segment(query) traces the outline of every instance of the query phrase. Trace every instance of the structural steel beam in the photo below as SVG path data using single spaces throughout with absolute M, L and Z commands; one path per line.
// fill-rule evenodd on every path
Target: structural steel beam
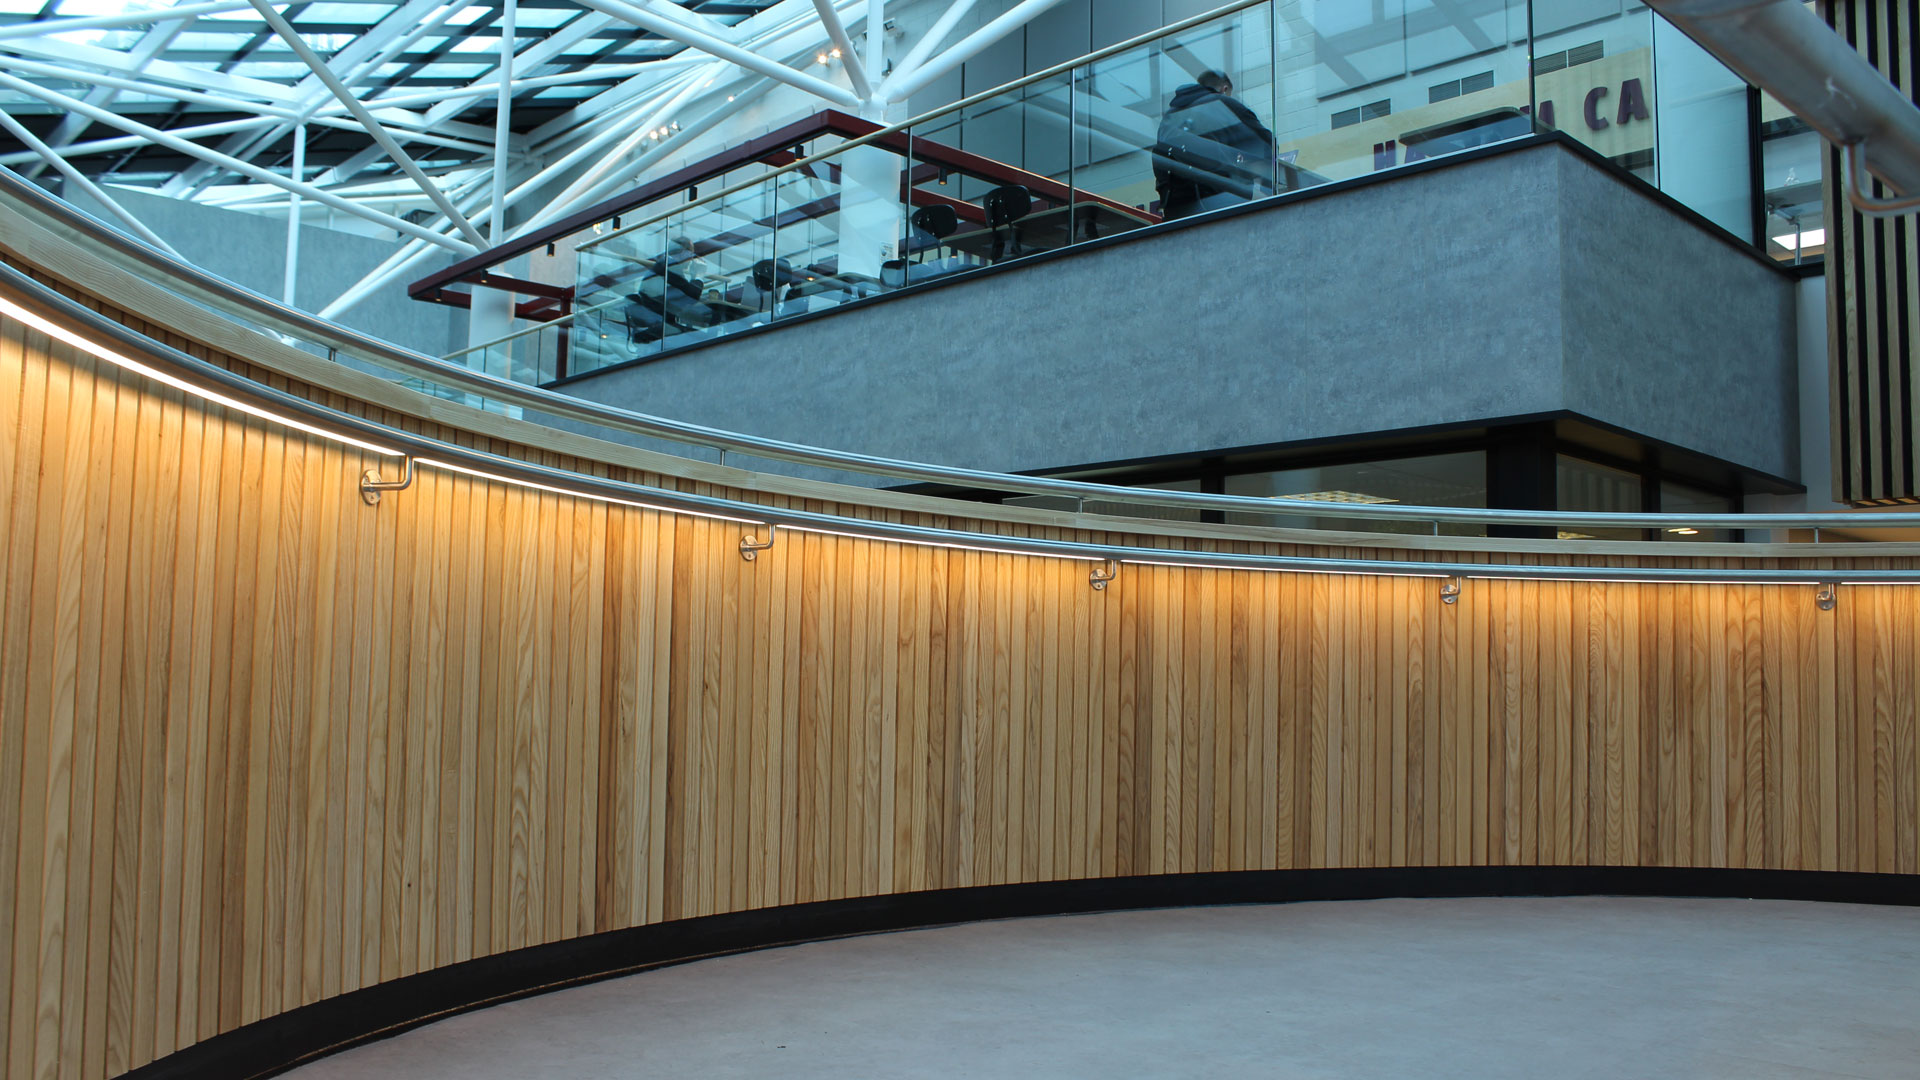
M 265 0 L 250 0 L 261 16 L 361 124 L 367 132 L 414 181 L 448 219 L 477 247 L 486 246 L 486 239 L 457 208 L 340 80 L 294 30 Z
M 477 248 L 440 235 L 406 220 L 360 206 L 314 185 L 297 183 L 251 163 L 230 158 L 169 133 L 112 113 L 0 71 L 0 84 L 64 108 L 84 112 L 98 122 L 119 128 L 152 143 L 190 156 L 205 159 L 261 181 L 295 191 L 348 213 L 371 220 L 402 233 L 424 239 L 464 255 L 473 253 Z

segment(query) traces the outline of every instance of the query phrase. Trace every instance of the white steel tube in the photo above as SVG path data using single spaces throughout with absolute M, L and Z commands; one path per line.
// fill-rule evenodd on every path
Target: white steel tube
M 302 197 L 298 191 L 290 193 L 283 287 L 283 302 L 292 307 L 295 303 L 300 235 L 302 220 Z M 297 182 L 304 182 L 307 135 L 307 125 L 301 124 L 294 128 L 293 154 L 290 175 Z
M 549 202 L 549 206 L 570 205 L 577 200 L 582 192 L 592 190 L 612 171 L 621 165 L 626 155 L 677 109 L 701 90 L 701 72 L 694 72 L 674 96 L 655 110 L 598 163 L 567 186 L 562 192 Z M 535 222 L 547 219 L 549 213 L 544 210 L 535 218 Z M 610 132 L 620 130 L 610 127 Z
M 897 82 L 889 95 L 889 101 L 901 101 L 1006 36 L 1035 17 L 1058 4 L 1062 0 L 1024 0 L 1018 4 Z
M 34 37 L 54 33 L 86 29 L 106 29 L 130 27 L 245 9 L 250 5 L 248 0 L 215 0 L 217 1 L 138 11 L 125 14 L 51 20 L 44 22 L 33 22 L 0 28 L 0 40 L 25 37 Z
M 831 0 L 813 0 L 814 5 L 829 36 L 840 53 L 855 94 L 864 101 L 873 97 L 873 88 L 867 74 L 868 67 L 864 65 L 850 37 Z M 868 37 L 870 51 L 874 35 L 872 31 L 872 12 L 883 0 L 870 0 L 869 29 Z
M 935 23 L 898 64 L 892 74 L 883 79 L 878 93 L 883 101 L 897 100 L 889 94 L 892 86 L 914 73 L 947 37 L 962 18 L 972 10 L 977 0 L 954 0 Z
M 502 35 L 498 68 L 499 76 L 495 125 L 495 140 L 489 237 L 492 244 L 501 244 L 506 234 L 507 159 L 511 148 L 512 77 L 514 61 L 517 0 L 505 0 L 501 19 Z
M 147 139 L 136 136 L 117 136 L 68 145 L 59 152 L 67 158 L 135 149 L 149 144 Z M 230 133 L 276 123 L 273 117 L 254 117 L 184 128 L 173 129 L 173 134 L 186 138 L 196 138 Z M 23 163 L 38 160 L 38 156 L 30 151 L 0 155 L 0 166 L 13 167 Z
M 223 110 L 256 113 L 262 116 L 293 120 L 299 115 L 295 110 L 232 96 L 190 90 L 153 82 L 111 75 L 79 68 L 53 64 L 8 55 L 0 54 L 0 66 L 25 73 L 66 80 L 206 105 Z
M 37 85 L 0 71 L 0 84 L 70 110 L 83 113 L 102 123 L 141 137 L 144 141 L 213 163 L 269 184 L 301 193 L 342 211 L 371 220 L 402 233 L 429 241 L 464 255 L 473 254 L 475 248 L 397 217 L 356 205 L 325 190 L 308 184 L 298 184 L 260 167 L 207 149 L 190 141 Z
M 1865 144 L 1869 170 L 1902 195 L 1920 196 L 1920 109 L 1799 0 L 1649 0 L 1652 7 L 1739 75 L 1772 95 L 1834 145 Z
M 583 5 L 769 77 L 784 82 L 848 109 L 858 109 L 861 103 L 850 91 L 672 20 L 634 7 L 619 0 L 579 0 Z
M 477 248 L 486 245 L 486 239 L 456 207 L 328 67 L 325 61 L 315 54 L 295 30 L 264 0 L 249 0 L 262 17 L 362 125 L 367 132 L 414 181 L 442 213 L 459 228 Z
M 54 168 L 67 180 L 86 192 L 142 239 L 177 259 L 182 258 L 177 251 L 93 182 L 4 110 L 0 110 L 0 124 Z

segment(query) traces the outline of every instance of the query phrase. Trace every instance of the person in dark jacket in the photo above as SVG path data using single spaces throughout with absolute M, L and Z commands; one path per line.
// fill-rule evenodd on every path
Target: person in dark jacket
M 1164 218 L 1171 219 L 1240 202 L 1273 191 L 1274 137 L 1248 106 L 1231 96 L 1232 79 L 1218 71 L 1201 72 L 1195 83 L 1180 87 L 1174 94 L 1160 126 L 1154 153 L 1154 172 Z

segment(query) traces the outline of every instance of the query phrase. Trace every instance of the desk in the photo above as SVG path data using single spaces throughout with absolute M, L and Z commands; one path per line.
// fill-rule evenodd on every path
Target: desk
M 1051 250 L 1088 240 L 1127 231 L 1154 223 L 1159 219 L 1144 211 L 1124 211 L 1100 203 L 1083 203 L 1072 207 L 1056 206 L 1036 211 L 997 230 L 1010 246 L 1012 232 L 1018 229 L 1021 251 L 1026 252 Z M 991 258 L 995 230 L 976 226 L 954 234 L 939 244 L 909 244 L 909 253 L 917 253 L 943 247 L 985 259 Z

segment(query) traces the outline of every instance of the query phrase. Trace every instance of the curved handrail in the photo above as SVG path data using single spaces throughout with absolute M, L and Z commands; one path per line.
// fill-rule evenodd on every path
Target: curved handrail
M 962 531 L 773 506 L 610 479 L 482 451 L 412 433 L 339 410 L 256 381 L 156 341 L 41 284 L 15 268 L 0 263 L 0 288 L 43 308 L 85 333 L 61 333 L 61 325 L 1 299 L 13 317 L 106 361 L 224 405 L 237 406 L 258 417 L 377 454 L 404 457 L 408 463 L 573 496 L 772 529 L 779 528 L 871 540 L 1086 561 L 1097 565 L 1090 579 L 1104 586 L 1113 564 L 1434 578 L 1663 583 L 1730 583 L 1825 586 L 1836 584 L 1920 584 L 1920 565 L 1905 569 L 1751 568 L 1715 566 L 1666 567 L 1435 562 L 1316 557 L 1122 545 Z M 101 344 L 102 340 L 146 357 L 137 361 Z M 744 537 L 742 550 L 766 548 Z
M 760 459 L 880 476 L 896 480 L 1192 511 L 1214 510 L 1260 514 L 1488 525 L 1659 529 L 1685 527 L 1726 529 L 1885 527 L 1920 527 L 1920 513 L 1668 514 L 1539 511 L 1379 504 L 1338 504 L 1121 486 L 929 464 L 761 437 L 649 415 L 516 382 L 422 354 L 307 313 L 191 265 L 115 229 L 25 180 L 12 170 L 0 166 L 0 193 L 32 206 L 38 212 L 137 262 L 177 289 L 183 285 L 222 312 L 326 346 L 384 368 L 536 412 L 632 434 L 748 455 Z

